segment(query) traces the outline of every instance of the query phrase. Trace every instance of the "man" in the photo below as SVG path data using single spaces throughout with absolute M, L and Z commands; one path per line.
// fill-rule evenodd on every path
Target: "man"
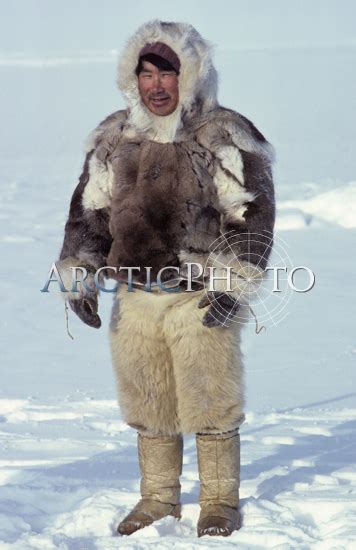
M 120 62 L 118 84 L 127 101 L 127 109 L 113 113 L 97 127 L 90 138 L 83 172 L 72 199 L 59 266 L 63 277 L 70 266 L 84 266 L 90 272 L 87 286 L 67 295 L 71 308 L 90 326 L 99 327 L 97 290 L 93 282 L 95 270 L 108 266 L 107 275 L 122 281 L 125 267 L 133 267 L 133 289 L 121 282 L 114 301 L 110 334 L 113 364 L 117 379 L 120 408 L 125 421 L 137 430 L 142 499 L 118 526 L 118 533 L 128 535 L 165 516 L 180 517 L 180 477 L 182 466 L 183 434 L 196 434 L 200 488 L 200 513 L 198 535 L 228 535 L 240 527 L 239 498 L 240 452 L 239 427 L 244 418 L 244 399 L 240 337 L 243 315 L 255 284 L 260 282 L 271 250 L 274 219 L 274 199 L 271 167 L 273 152 L 270 145 L 252 123 L 236 112 L 220 107 L 217 100 L 217 78 L 208 44 L 191 25 L 153 21 L 142 26 L 128 43 Z M 232 287 L 228 284 L 225 266 L 229 267 L 234 279 Z M 162 281 L 165 286 L 147 286 L 147 273 L 152 282 Z M 189 271 L 194 269 L 194 281 L 189 281 Z

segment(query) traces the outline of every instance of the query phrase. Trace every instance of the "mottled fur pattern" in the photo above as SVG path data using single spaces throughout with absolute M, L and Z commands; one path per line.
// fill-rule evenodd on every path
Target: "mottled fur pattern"
M 194 143 L 171 143 L 163 144 L 146 141 L 142 143 L 123 143 L 112 156 L 112 161 L 117 183 L 112 197 L 110 227 L 111 234 L 115 236 L 108 259 L 109 265 L 126 266 L 152 267 L 152 277 L 156 277 L 159 270 L 165 266 L 179 266 L 178 255 L 181 247 L 197 250 L 201 249 L 208 250 L 210 242 L 216 238 L 219 233 L 220 223 L 220 213 L 217 195 L 209 170 L 211 159 L 209 153 Z
M 207 328 L 202 325 L 203 311 L 197 307 L 203 291 L 176 294 L 161 292 L 147 293 L 139 290 L 129 293 L 123 284 L 115 300 L 110 336 L 113 364 L 117 379 L 120 406 L 125 421 L 133 427 L 144 433 L 159 435 L 173 435 L 177 433 L 217 433 L 234 429 L 243 421 L 244 394 L 242 357 L 239 345 L 242 325 L 234 322 L 231 328 Z
M 261 138 L 261 143 L 253 145 L 255 133 L 250 136 L 248 151 L 237 148 L 234 144 L 240 132 L 228 134 L 226 128 L 231 126 L 230 112 L 218 109 L 210 120 L 193 131 L 190 140 L 173 143 L 159 143 L 138 137 L 134 141 L 125 138 L 125 119 L 121 114 L 116 117 L 121 125 L 115 140 L 112 126 L 115 115 L 103 123 L 102 134 L 98 130 L 95 136 L 96 150 L 89 152 L 79 185 L 73 197 L 64 245 L 73 254 L 77 249 L 77 256 L 97 267 L 107 263 L 116 267 L 131 265 L 138 266 L 151 265 L 155 272 L 166 265 L 179 266 L 179 254 L 203 254 L 206 261 L 211 245 L 220 234 L 232 232 L 241 235 L 238 246 L 233 243 L 233 249 L 239 260 L 259 264 L 264 270 L 271 250 L 275 211 L 270 151 L 267 143 Z M 243 118 L 242 136 L 250 129 Z M 94 253 L 100 243 L 101 259 Z
M 108 208 L 104 208 L 88 209 L 83 207 L 83 194 L 90 179 L 89 164 L 94 152 L 93 150 L 87 154 L 82 175 L 80 177 L 79 183 L 74 192 L 71 201 L 69 215 L 65 228 L 65 236 L 59 260 L 63 260 L 70 256 L 75 257 L 79 265 L 89 264 L 96 269 L 106 265 L 106 261 L 112 242 L 112 237 L 109 231 L 109 213 Z

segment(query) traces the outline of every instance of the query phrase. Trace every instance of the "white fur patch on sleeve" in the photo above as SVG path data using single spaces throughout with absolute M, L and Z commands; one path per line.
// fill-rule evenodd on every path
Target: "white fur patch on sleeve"
M 107 207 L 110 205 L 114 176 L 112 166 L 110 162 L 104 163 L 98 159 L 94 152 L 94 154 L 89 161 L 89 180 L 85 187 L 82 198 L 82 202 L 84 209 L 99 209 Z
M 242 187 L 221 168 L 218 166 L 214 177 L 214 181 L 217 191 L 219 201 L 224 211 L 226 217 L 231 220 L 245 222 L 243 216 L 247 207 L 246 203 L 251 202 L 256 198 L 255 194 L 247 191 Z
M 239 150 L 236 146 L 230 145 L 228 146 L 224 146 L 219 148 L 217 152 L 217 156 L 221 162 L 222 166 L 233 174 L 242 187 L 244 185 L 243 162 L 242 157 Z

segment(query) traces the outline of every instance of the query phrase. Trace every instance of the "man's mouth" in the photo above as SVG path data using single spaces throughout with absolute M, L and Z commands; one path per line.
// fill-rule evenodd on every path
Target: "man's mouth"
M 170 97 L 168 96 L 162 96 L 158 97 L 151 97 L 150 101 L 156 106 L 160 106 L 165 104 L 166 103 L 170 100 Z

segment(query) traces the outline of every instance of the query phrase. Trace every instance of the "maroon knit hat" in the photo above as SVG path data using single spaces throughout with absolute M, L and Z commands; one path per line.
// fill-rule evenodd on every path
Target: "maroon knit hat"
M 140 58 L 145 55 L 150 54 L 154 54 L 164 59 L 170 63 L 175 71 L 179 73 L 181 64 L 179 58 L 175 52 L 166 44 L 162 42 L 155 42 L 153 43 L 148 43 L 140 50 L 139 57 Z

